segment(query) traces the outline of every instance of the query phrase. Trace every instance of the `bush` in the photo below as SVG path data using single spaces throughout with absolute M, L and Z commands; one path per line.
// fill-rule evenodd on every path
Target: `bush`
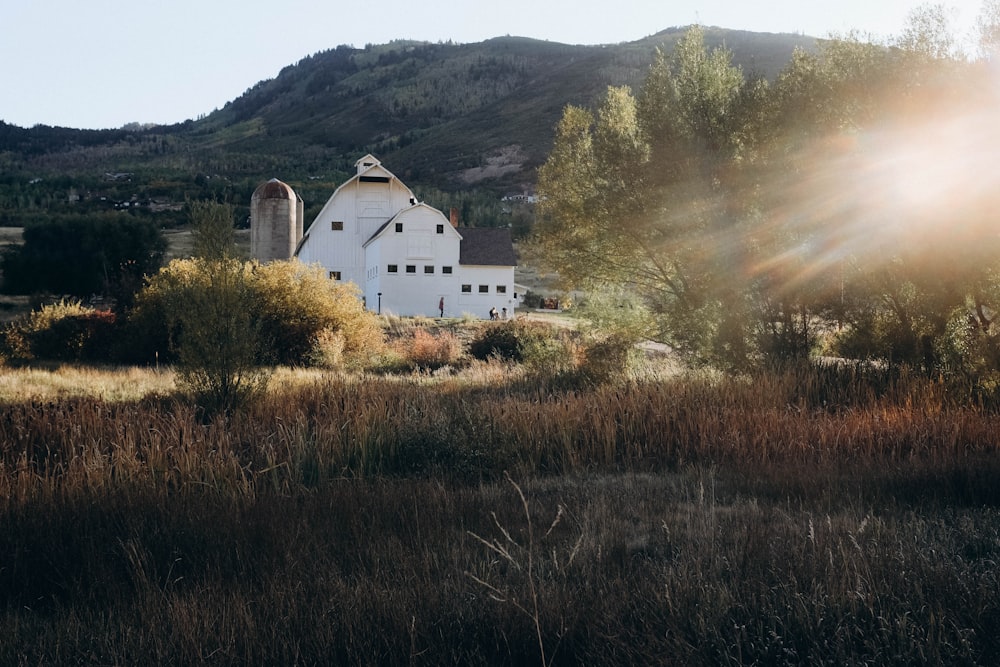
M 579 371 L 588 384 L 602 384 L 623 377 L 633 365 L 637 352 L 634 341 L 628 336 L 613 334 L 603 338 L 597 339 L 584 346 L 583 353 L 584 358 L 580 365 Z
M 450 365 L 454 365 L 460 360 L 463 351 L 461 341 L 452 333 L 448 331 L 440 331 L 434 335 L 425 328 L 418 328 L 413 331 L 412 337 L 407 342 L 406 355 L 413 365 L 422 369 L 436 369 Z
M 470 353 L 474 358 L 482 360 L 493 358 L 520 363 L 534 351 L 540 354 L 554 334 L 553 328 L 548 324 L 521 319 L 487 324 L 482 328 L 470 343 Z
M 352 285 L 329 280 L 321 269 L 292 260 L 264 264 L 228 260 L 245 278 L 247 292 L 246 314 L 259 339 L 264 344 L 263 357 L 269 363 L 296 365 L 342 363 L 363 363 L 371 356 L 379 353 L 385 341 L 377 317 L 365 310 Z M 193 295 L 213 288 L 209 268 L 213 263 L 200 260 L 175 260 L 150 279 L 137 298 L 136 307 L 129 318 L 129 329 L 134 341 L 133 358 L 149 362 L 157 357 L 163 360 L 175 360 L 178 344 L 183 336 L 183 323 L 170 313 L 183 312 Z M 337 348 L 335 352 L 330 346 L 338 335 Z
M 343 362 L 360 364 L 379 352 L 384 343 L 384 336 L 376 315 L 366 311 L 353 284 L 330 280 L 320 266 L 308 266 L 296 260 L 253 264 L 252 289 L 255 295 L 256 314 L 260 321 L 263 335 L 272 343 L 274 362 L 292 365 L 307 364 L 321 334 L 328 337 L 330 332 L 339 332 L 343 339 Z
M 957 371 L 971 378 L 987 382 L 994 382 L 1000 378 L 1000 337 L 997 327 L 984 328 L 971 316 L 969 310 L 963 308 L 955 311 L 947 323 L 945 335 L 939 340 L 937 352 L 945 369 L 949 371 Z
M 307 358 L 309 365 L 322 368 L 334 369 L 342 367 L 344 360 L 344 348 L 345 344 L 344 335 L 339 331 L 331 329 L 326 329 L 318 333 Z
M 4 333 L 5 355 L 14 360 L 91 361 L 111 361 L 116 347 L 116 319 L 114 313 L 84 306 L 80 302 L 64 300 L 54 304 L 46 305 L 11 324 Z

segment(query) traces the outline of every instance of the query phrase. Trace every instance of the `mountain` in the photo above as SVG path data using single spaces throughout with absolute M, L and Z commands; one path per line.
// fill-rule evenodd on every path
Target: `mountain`
M 686 28 L 671 28 L 637 41 L 604 46 L 578 46 L 507 36 L 472 44 L 400 42 L 362 48 L 340 46 L 302 59 L 203 118 L 167 126 L 134 126 L 117 130 L 75 130 L 42 126 L 26 129 L 0 123 L 0 222 L 16 223 L 15 210 L 23 209 L 35 190 L 53 189 L 47 201 L 80 200 L 100 190 L 120 205 L 125 195 L 138 202 L 224 195 L 238 203 L 260 181 L 274 176 L 326 198 L 334 185 L 344 179 L 358 156 L 372 152 L 407 182 L 447 191 L 484 187 L 496 193 L 533 187 L 535 169 L 546 159 L 554 129 L 566 104 L 592 105 L 609 85 L 640 86 L 657 46 L 669 51 Z M 788 61 L 795 47 L 814 48 L 816 39 L 800 35 L 756 33 L 706 27 L 706 44 L 726 46 L 742 69 L 773 78 Z M 45 195 L 33 199 L 36 210 L 46 208 Z

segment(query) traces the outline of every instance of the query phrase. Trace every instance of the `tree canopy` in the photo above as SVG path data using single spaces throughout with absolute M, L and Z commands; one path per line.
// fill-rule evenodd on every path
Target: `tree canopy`
M 23 231 L 23 245 L 8 248 L 2 259 L 5 292 L 11 294 L 28 294 L 44 292 L 85 298 L 95 294 L 113 297 L 126 303 L 140 286 L 144 276 L 155 272 L 161 265 L 166 247 L 166 241 L 157 225 L 152 221 L 123 213 L 109 213 L 89 216 L 69 216 L 29 225 Z
M 532 254 L 571 286 L 590 290 L 611 286 L 637 294 L 649 314 L 646 335 L 664 341 L 695 360 L 733 367 L 809 356 L 823 339 L 830 353 L 922 364 L 927 370 L 981 365 L 1000 347 L 992 321 L 1000 307 L 1000 239 L 995 213 L 1000 197 L 990 160 L 1000 147 L 1000 87 L 989 61 L 958 58 L 941 16 L 932 9 L 914 13 L 904 34 L 892 44 L 874 44 L 851 35 L 826 41 L 814 52 L 798 51 L 773 83 L 741 71 L 724 48 L 706 49 L 701 28 L 691 28 L 670 54 L 658 51 L 641 89 L 610 88 L 595 110 L 568 106 L 556 130 L 554 148 L 539 174 L 540 207 Z M 992 15 L 984 11 L 982 34 L 988 42 Z

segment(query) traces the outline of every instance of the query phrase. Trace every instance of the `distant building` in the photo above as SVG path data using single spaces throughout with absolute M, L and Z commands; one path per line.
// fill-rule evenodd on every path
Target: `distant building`
M 357 173 L 338 188 L 303 234 L 301 201 L 287 185 L 273 179 L 254 192 L 251 209 L 251 255 L 264 261 L 296 256 L 305 263 L 322 265 L 330 279 L 358 284 L 369 310 L 400 315 L 440 316 L 456 317 L 468 314 L 487 319 L 491 308 L 513 315 L 522 295 L 515 291 L 514 270 L 517 261 L 509 229 L 459 227 L 455 210 L 449 217 L 429 205 L 418 202 L 412 191 L 370 154 L 356 162 Z
M 500 201 L 522 203 L 528 203 L 532 204 L 537 203 L 538 197 L 533 193 L 526 191 L 522 193 L 514 193 L 508 194 L 502 197 Z

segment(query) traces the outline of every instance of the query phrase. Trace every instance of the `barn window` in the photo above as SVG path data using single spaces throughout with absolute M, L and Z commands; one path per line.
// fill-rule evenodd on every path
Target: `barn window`
M 337 281 L 341 280 L 341 272 L 339 271 L 329 271 L 329 277 L 331 280 L 335 280 Z
M 344 221 L 331 221 L 331 231 L 342 231 L 344 227 Z
M 442 224 L 437 224 L 436 227 L 436 233 L 439 234 L 443 234 L 444 232 L 444 225 Z
M 424 268 L 424 273 L 427 274 L 434 274 L 435 270 L 433 265 L 425 265 Z
M 452 267 L 450 266 L 443 266 L 442 269 L 442 273 L 444 274 L 448 274 L 448 275 L 452 274 Z
M 482 284 L 478 286 L 478 292 L 481 293 L 488 293 L 488 285 L 482 285 Z
M 403 225 L 404 224 L 396 222 L 398 223 L 395 223 L 395 232 L 400 234 L 403 230 Z
M 506 294 L 506 285 L 497 285 L 496 288 L 496 293 L 499 294 Z
M 472 292 L 472 288 L 471 284 L 463 284 L 461 287 L 461 292 L 464 293 L 470 293 Z
M 398 271 L 398 265 L 394 264 L 391 264 L 387 265 L 387 272 L 390 273 L 397 273 Z
M 406 274 L 415 274 L 416 272 L 416 266 L 414 265 L 406 265 L 405 270 Z

